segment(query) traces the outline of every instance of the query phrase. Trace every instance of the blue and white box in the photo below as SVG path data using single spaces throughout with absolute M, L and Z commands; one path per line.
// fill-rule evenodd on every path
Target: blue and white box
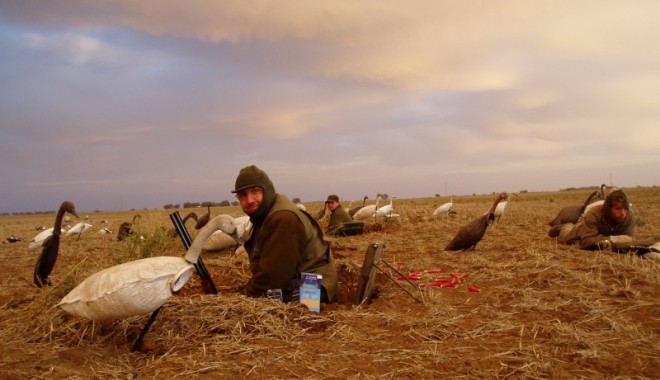
M 320 312 L 321 301 L 321 297 L 322 275 L 313 273 L 306 273 L 301 273 L 300 286 L 300 303 L 306 305 L 310 311 L 316 312 Z

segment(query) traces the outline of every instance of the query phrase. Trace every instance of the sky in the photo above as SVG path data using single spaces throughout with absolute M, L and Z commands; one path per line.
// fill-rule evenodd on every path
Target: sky
M 660 185 L 660 3 L 656 1 L 559 0 L 511 1 L 375 0 L 371 1 L 63 0 L 0 0 L 0 212 L 35 212 L 56 210 L 64 199 L 73 201 L 78 211 L 143 209 L 190 202 L 235 200 L 231 191 L 240 168 L 254 164 L 266 171 L 279 192 L 306 202 L 323 201 L 330 192 L 338 194 L 344 204 L 380 193 L 407 198 L 549 190 L 605 184 L 624 187 Z

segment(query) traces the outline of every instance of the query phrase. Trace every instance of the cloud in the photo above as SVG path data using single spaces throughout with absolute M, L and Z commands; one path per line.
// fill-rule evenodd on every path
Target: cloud
M 3 5 L 0 18 L 0 77 L 6 90 L 0 93 L 0 173 L 15 180 L 2 186 L 3 204 L 25 208 L 50 189 L 77 195 L 88 203 L 117 204 L 115 194 L 131 194 L 135 207 L 228 196 L 238 169 L 253 162 L 267 169 L 282 190 L 304 199 L 322 199 L 330 188 L 348 199 L 384 191 L 402 197 L 432 195 L 439 192 L 470 193 L 499 191 L 503 188 L 549 189 L 604 183 L 611 172 L 633 185 L 660 181 L 659 175 L 636 169 L 660 164 L 653 142 L 660 117 L 655 96 L 660 90 L 659 48 L 655 37 L 660 31 L 654 18 L 660 7 L 654 0 L 622 4 L 593 1 L 412 2 L 388 1 L 332 2 L 286 1 L 131 1 L 27 0 Z
M 56 54 L 62 56 L 75 65 L 83 65 L 93 61 L 100 61 L 112 59 L 112 50 L 105 46 L 98 40 L 84 35 L 68 33 L 46 36 L 33 33 L 29 33 L 25 35 L 26 43 L 35 50 L 42 50 L 52 54 Z

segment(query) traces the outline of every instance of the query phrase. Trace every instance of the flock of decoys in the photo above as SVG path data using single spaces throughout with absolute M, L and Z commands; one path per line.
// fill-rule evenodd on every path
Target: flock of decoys
M 183 257 L 171 256 L 152 257 L 128 262 L 104 269 L 90 276 L 68 293 L 56 306 L 70 314 L 94 320 L 118 319 L 153 312 L 164 304 L 171 296 L 185 285 L 192 275 L 205 241 L 216 231 L 222 231 L 230 236 L 236 236 L 233 217 L 223 214 L 215 217 L 200 229 L 194 241 Z
M 483 237 L 487 228 L 495 221 L 500 219 L 507 205 L 508 193 L 502 192 L 496 198 L 489 211 L 461 228 L 456 235 L 444 249 L 450 251 L 474 250 L 477 244 Z M 375 204 L 366 205 L 369 196 L 364 196 L 362 206 L 352 207 L 351 203 L 346 210 L 354 221 L 362 221 L 374 218 L 375 221 L 381 218 L 386 218 L 390 219 L 399 217 L 399 214 L 394 213 L 394 208 L 393 201 L 396 197 L 391 195 L 389 204 L 379 207 L 379 200 L 383 198 L 383 194 L 377 192 Z M 457 214 L 453 207 L 453 199 L 449 202 L 445 203 L 440 206 L 432 212 L 432 217 L 438 217 L 443 215 L 448 216 Z M 326 205 L 313 217 L 318 220 L 324 217 L 326 212 Z
M 170 257 L 157 257 L 129 262 L 103 270 L 89 277 L 70 292 L 57 306 L 72 314 L 91 319 L 122 318 L 126 316 L 149 312 L 160 306 L 174 292 L 181 288 L 190 277 L 195 263 L 202 249 L 212 250 L 225 248 L 237 243 L 241 244 L 249 235 L 251 224 L 247 216 L 235 218 L 223 214 L 211 219 L 210 205 L 206 214 L 199 217 L 192 211 L 184 217 L 184 222 L 191 218 L 196 221 L 195 228 L 198 232 L 196 238 L 184 258 Z M 35 265 L 33 282 L 39 289 L 51 283 L 49 277 L 57 260 L 61 235 L 64 231 L 61 225 L 66 213 L 79 217 L 72 202 L 64 201 L 56 214 L 54 227 L 43 231 L 30 242 L 30 247 L 42 246 L 42 250 Z M 474 249 L 477 243 L 483 236 L 487 227 L 496 217 L 495 213 L 499 203 L 507 197 L 506 193 L 500 193 L 488 212 L 462 228 L 446 248 L 448 250 Z M 382 195 L 377 193 L 375 205 L 364 205 L 368 197 L 364 196 L 363 205 L 358 209 L 351 209 L 352 217 L 358 220 L 366 218 L 392 217 L 394 208 L 393 201 L 395 197 L 391 197 L 389 204 L 379 208 L 378 201 Z M 116 239 L 121 242 L 134 233 L 134 227 L 141 217 L 139 213 L 134 215 L 132 221 L 121 223 Z M 65 233 L 80 236 L 92 227 L 90 223 L 80 222 Z M 440 209 L 447 215 L 452 211 L 452 207 L 443 205 Z M 177 230 L 169 230 L 166 235 L 174 238 L 178 235 Z
M 369 219 L 373 219 L 375 221 L 381 218 L 385 218 L 392 219 L 400 216 L 392 211 L 394 211 L 393 201 L 397 196 L 393 196 L 389 197 L 391 203 L 379 207 L 380 200 L 384 197 L 382 193 L 376 193 L 375 204 L 366 205 L 366 202 L 369 198 L 365 195 L 361 206 L 352 207 L 352 201 L 347 208 L 347 212 L 354 221 L 363 221 Z M 327 202 L 322 209 L 313 216 L 317 220 L 321 219 L 326 215 Z
M 88 277 L 67 294 L 56 306 L 73 315 L 94 320 L 115 319 L 144 314 L 156 310 L 175 292 L 181 289 L 190 278 L 205 243 L 212 234 L 220 232 L 232 238 L 235 243 L 243 243 L 237 233 L 236 223 L 241 224 L 243 234 L 248 227 L 244 218 L 236 218 L 226 215 L 219 215 L 211 220 L 210 211 L 202 218 L 198 218 L 195 228 L 199 230 L 195 239 L 183 257 L 169 256 L 155 257 L 128 262 L 104 269 Z M 34 268 L 34 284 L 40 288 L 51 285 L 49 277 L 56 263 L 59 251 L 60 237 L 63 232 L 62 225 L 66 213 L 78 217 L 73 201 L 64 201 L 58 210 L 53 228 L 44 231 L 32 241 L 43 247 Z M 133 226 L 142 216 L 136 213 L 131 223 L 123 222 L 116 240 L 122 241 L 135 232 Z M 92 226 L 88 223 L 82 223 L 68 230 L 69 235 L 80 235 Z M 190 213 L 187 218 L 196 218 L 195 213 Z M 205 219 L 200 225 L 200 219 Z
M 46 229 L 33 238 L 28 248 L 43 247 L 35 266 L 34 277 L 34 284 L 39 287 L 50 284 L 49 277 L 57 259 L 61 234 L 65 231 L 62 227 L 62 222 L 66 213 L 78 217 L 74 204 L 69 201 L 64 201 L 57 212 L 53 228 Z M 451 241 L 446 245 L 445 250 L 452 251 L 474 250 L 490 225 L 501 217 L 507 204 L 508 194 L 504 192 L 498 194 L 488 211 L 460 228 Z M 383 195 L 377 192 L 375 204 L 367 205 L 368 196 L 363 197 L 362 206 L 348 208 L 349 215 L 356 221 L 372 218 L 377 219 L 381 217 L 391 218 L 398 215 L 393 213 L 394 209 L 393 201 L 395 196 L 390 197 L 390 203 L 379 208 L 379 201 Z M 575 223 L 588 207 L 601 202 L 604 198 L 606 186 L 602 185 L 600 189 L 591 193 L 583 204 L 564 207 L 558 214 L 557 217 L 550 222 L 550 226 L 570 222 Z M 209 251 L 226 249 L 240 240 L 237 236 L 233 236 L 222 229 L 217 228 L 206 236 L 200 246 Z M 131 222 L 124 222 L 120 225 L 117 236 L 117 241 L 122 241 L 134 233 L 134 226 L 142 216 L 138 213 L 134 215 Z M 232 232 L 238 231 L 238 235 L 242 237 L 251 230 L 251 226 L 248 216 L 237 218 L 232 218 Z M 211 221 L 211 208 L 207 205 L 207 212 L 199 218 L 195 212 L 188 213 L 183 220 L 184 224 L 190 218 L 196 221 L 195 229 L 200 230 Z M 432 217 L 455 215 L 452 199 L 434 210 Z M 79 239 L 82 233 L 93 227 L 90 223 L 81 222 L 66 231 L 66 235 L 77 235 Z M 326 206 L 314 216 L 317 220 L 325 215 Z M 174 228 L 167 232 L 168 237 L 175 237 L 179 234 Z M 20 242 L 20 238 L 12 236 L 6 242 Z M 104 228 L 99 233 L 110 233 L 110 229 Z
M 56 306 L 73 315 L 94 320 L 115 319 L 149 313 L 159 308 L 174 293 L 181 289 L 190 278 L 202 250 L 210 250 L 218 246 L 240 245 L 249 236 L 251 224 L 247 215 L 236 218 L 223 214 L 211 218 L 210 205 L 206 214 L 198 218 L 194 211 L 187 214 L 183 220 L 194 219 L 198 233 L 183 257 L 162 256 L 132 261 L 104 269 L 88 277 L 67 294 Z M 63 217 L 68 214 L 78 217 L 74 204 L 66 200 L 61 205 L 56 215 L 53 227 L 36 236 L 30 244 L 39 244 L 42 248 L 34 269 L 34 284 L 40 288 L 51 284 L 49 277 L 57 261 Z M 490 225 L 502 216 L 509 194 L 502 192 L 497 195 L 488 211 L 460 228 L 444 249 L 448 251 L 474 250 Z M 348 208 L 354 220 L 393 216 L 393 196 L 388 205 L 382 207 L 385 211 L 379 216 L 378 200 L 382 194 L 377 194 L 375 205 L 364 205 L 368 197 L 364 196 L 363 205 L 358 208 Z M 563 208 L 550 224 L 576 220 L 589 204 L 604 198 L 602 191 L 596 191 L 589 196 L 584 204 Z M 122 223 L 116 240 L 120 241 L 134 233 L 133 228 L 142 215 L 136 214 L 131 222 Z M 452 215 L 455 211 L 451 201 L 440 206 L 433 212 L 433 216 Z M 87 223 L 81 223 L 74 229 L 70 229 L 67 234 L 79 236 L 92 226 Z M 167 235 L 175 238 L 179 232 L 170 230 Z M 214 238 L 218 241 L 214 247 L 208 245 Z

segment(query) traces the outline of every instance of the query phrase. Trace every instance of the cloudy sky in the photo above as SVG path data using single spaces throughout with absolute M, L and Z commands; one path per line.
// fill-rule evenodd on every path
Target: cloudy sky
M 126 0 L 104 1 L 68 0 L 1 0 L 0 11 L 0 212 L 55 210 L 67 198 L 81 211 L 155 208 L 170 203 L 234 200 L 230 191 L 240 168 L 254 163 L 269 174 L 279 192 L 308 201 L 324 200 L 328 193 L 338 193 L 345 203 L 381 192 L 402 198 L 544 190 L 611 184 L 624 187 L 660 185 L 660 3 L 656 1 L 526 1 L 308 1 Z

